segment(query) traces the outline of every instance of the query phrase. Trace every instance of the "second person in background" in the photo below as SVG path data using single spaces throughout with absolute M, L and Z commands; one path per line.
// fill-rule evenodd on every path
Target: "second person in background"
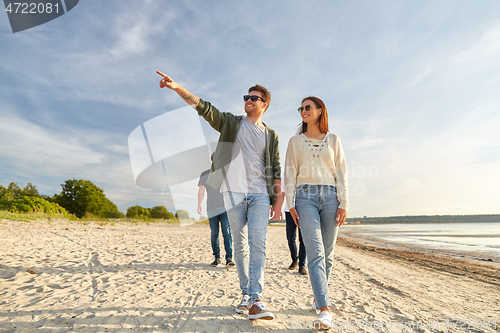
M 211 232 L 211 242 L 212 250 L 215 260 L 209 265 L 215 267 L 221 264 L 219 232 L 219 228 L 222 232 L 226 257 L 226 268 L 230 268 L 235 266 L 234 262 L 232 259 L 232 241 L 229 220 L 224 205 L 222 192 L 220 194 L 220 188 L 216 189 L 206 183 L 210 173 L 210 168 L 201 174 L 198 183 L 198 203 L 197 210 L 198 214 L 202 215 L 202 209 L 201 205 L 206 190 L 207 193 L 206 206 Z M 213 153 L 211 156 L 211 161 L 213 162 Z
M 306 258 L 306 252 L 301 233 L 300 228 L 298 228 L 289 211 L 288 205 L 285 199 L 285 192 L 282 192 L 282 201 L 284 204 L 285 219 L 286 225 L 286 236 L 290 253 L 292 260 L 292 262 L 288 268 L 289 270 L 293 271 L 298 268 L 299 268 L 298 272 L 302 275 L 308 275 L 307 270 L 305 266 Z M 297 252 L 296 238 L 298 233 L 299 247 Z M 286 184 L 282 181 L 282 189 L 284 191 Z M 284 179 L 284 174 L 282 174 L 282 180 Z

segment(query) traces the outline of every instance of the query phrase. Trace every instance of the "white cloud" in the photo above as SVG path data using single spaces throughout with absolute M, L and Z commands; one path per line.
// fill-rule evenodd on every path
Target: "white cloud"
M 413 83 L 413 86 L 415 86 L 422 80 L 427 76 L 432 73 L 432 71 L 429 67 L 422 72 L 422 73 L 418 75 Z
M 127 154 L 127 147 L 114 142 L 115 138 L 106 133 L 88 130 L 81 132 L 66 128 L 62 128 L 57 131 L 49 130 L 31 121 L 3 113 L 0 125 L 0 151 L 3 173 L 12 172 L 23 174 L 25 178 L 65 177 L 65 179 L 78 178 L 88 179 L 99 183 L 110 184 L 119 184 L 130 177 L 133 183 L 132 173 Z
M 16 161 L 22 161 L 25 163 L 19 165 L 20 168 L 24 168 L 33 172 L 39 172 L 45 169 L 55 173 L 65 172 L 84 165 L 89 165 L 102 163 L 104 159 L 104 153 L 97 153 L 89 148 L 83 141 L 74 134 L 64 133 L 52 133 L 32 122 L 12 115 L 8 116 L 3 115 L 0 125 L 0 150 L 4 160 Z
M 497 65 L 500 57 L 500 22 L 496 22 L 498 23 L 485 32 L 479 41 L 468 49 L 460 53 L 454 57 L 453 62 L 455 65 L 462 66 L 466 64 L 482 67 L 486 65 Z

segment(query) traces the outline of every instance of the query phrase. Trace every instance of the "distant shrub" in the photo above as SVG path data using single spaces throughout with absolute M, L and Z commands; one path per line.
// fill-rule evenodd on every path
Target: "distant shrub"
M 103 221 L 104 219 L 104 218 L 93 214 L 89 212 L 86 212 L 80 219 L 83 221 Z
M 119 212 L 117 206 L 106 197 L 103 190 L 87 180 L 81 180 L 71 179 L 73 180 L 68 180 L 62 185 L 62 192 L 59 194 L 54 196 L 54 201 L 79 218 L 83 217 L 87 213 L 91 213 L 102 218 L 115 218 L 124 217 L 123 213 Z
M 170 212 L 163 206 L 156 206 L 150 209 L 150 214 L 151 218 L 156 219 L 173 219 L 175 218 L 174 214 Z
M 141 219 L 146 221 L 150 221 L 153 219 L 162 219 L 169 220 L 175 218 L 174 214 L 170 212 L 163 206 L 156 206 L 152 208 L 145 208 L 137 205 L 128 208 L 127 210 L 126 217 L 131 218 Z
M 42 198 L 30 196 L 22 196 L 18 197 L 15 197 L 10 200 L 4 199 L 0 200 L 0 210 L 8 211 L 14 213 L 44 213 L 52 215 L 57 215 L 70 216 L 70 214 L 62 207 L 56 203 L 50 202 Z
M 21 189 L 16 182 L 11 182 L 7 188 L 1 185 L 0 186 L 0 200 L 11 200 L 15 197 L 27 196 L 38 197 L 42 197 L 38 192 L 35 185 L 28 183 L 25 188 Z
M 179 218 L 180 219 L 189 219 L 189 213 L 185 210 L 177 210 L 176 215 L 175 213 L 175 217 Z
M 150 211 L 149 208 L 145 208 L 138 205 L 130 207 L 127 210 L 126 217 L 131 218 L 135 218 L 147 220 L 151 219 Z

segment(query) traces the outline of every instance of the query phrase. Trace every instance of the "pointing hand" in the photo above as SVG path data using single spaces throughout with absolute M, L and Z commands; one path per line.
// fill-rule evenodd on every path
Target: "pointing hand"
M 179 85 L 173 80 L 170 77 L 163 73 L 158 71 L 156 71 L 157 73 L 158 74 L 164 78 L 160 80 L 160 88 L 164 88 L 166 87 L 170 89 L 175 90 Z

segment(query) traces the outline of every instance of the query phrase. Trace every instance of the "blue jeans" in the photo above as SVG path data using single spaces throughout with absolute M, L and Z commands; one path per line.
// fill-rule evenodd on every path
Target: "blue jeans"
M 223 213 L 213 216 L 209 218 L 209 222 L 211 231 L 211 243 L 213 254 L 216 258 L 220 258 L 220 253 L 219 230 L 219 221 L 224 241 L 224 246 L 226 254 L 225 259 L 232 259 L 232 241 L 229 222 L 228 220 L 227 213 L 223 211 Z
M 322 307 L 331 305 L 328 289 L 328 284 L 332 269 L 334 256 L 334 249 L 339 228 L 336 225 L 336 215 L 339 204 L 335 186 L 325 185 L 301 185 L 296 189 L 295 207 L 299 215 L 299 222 L 302 235 L 306 250 L 310 280 L 316 304 L 318 309 Z
M 302 237 L 301 229 L 297 227 L 290 213 L 285 211 L 286 221 L 286 236 L 292 260 L 292 261 L 296 261 L 298 259 L 299 267 L 304 267 L 306 259 L 306 252 Z M 299 245 L 299 249 L 298 256 L 297 258 L 297 253 L 296 238 L 297 230 L 298 231 Z
M 264 281 L 264 272 L 266 257 L 267 228 L 269 220 L 270 204 L 269 194 L 253 193 L 248 194 L 232 192 L 224 192 L 224 201 L 229 219 L 234 245 L 234 258 L 237 270 L 242 294 L 249 294 L 251 302 L 257 299 L 262 300 L 262 296 Z

